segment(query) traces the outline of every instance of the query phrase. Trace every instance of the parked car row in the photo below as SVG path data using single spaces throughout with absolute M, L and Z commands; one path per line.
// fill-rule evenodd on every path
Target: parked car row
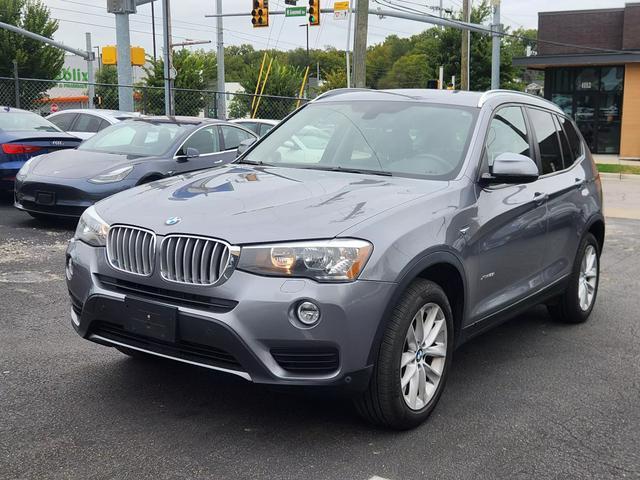
M 48 216 L 79 217 L 85 209 L 100 200 L 120 191 L 159 179 L 226 164 L 236 158 L 237 150 L 241 143 L 251 143 L 279 123 L 269 120 L 239 120 L 228 122 L 192 117 L 145 117 L 137 113 L 108 110 L 93 110 L 75 109 L 60 111 L 45 118 L 30 112 L 12 108 L 3 108 L 0 114 L 0 190 L 15 190 L 15 207 L 37 218 Z

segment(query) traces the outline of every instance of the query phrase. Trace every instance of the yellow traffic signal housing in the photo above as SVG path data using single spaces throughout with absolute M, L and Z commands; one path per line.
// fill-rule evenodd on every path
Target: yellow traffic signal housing
M 117 65 L 117 46 L 104 46 L 102 49 L 102 65 Z M 144 48 L 140 47 L 130 47 L 131 64 L 135 66 L 143 66 L 146 60 L 145 56 L 145 52 Z
M 320 19 L 321 15 L 320 8 L 320 0 L 309 0 L 309 6 L 308 10 L 309 20 L 309 26 L 320 26 Z
M 143 66 L 145 63 L 145 52 L 144 48 L 140 47 L 131 47 L 130 51 L 131 53 L 131 64 L 135 66 Z
M 269 17 L 268 0 L 253 0 L 252 19 L 252 23 L 254 28 L 260 28 L 269 26 Z
M 115 46 L 104 46 L 102 49 L 102 65 L 117 65 L 117 50 Z

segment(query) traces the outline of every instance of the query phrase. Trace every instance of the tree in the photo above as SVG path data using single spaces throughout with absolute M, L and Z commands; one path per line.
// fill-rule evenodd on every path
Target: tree
M 96 84 L 95 93 L 99 100 L 95 105 L 97 108 L 118 110 L 119 106 L 118 87 L 117 88 L 118 81 L 117 68 L 112 65 L 103 65 L 96 74 Z
M 58 76 L 64 64 L 64 51 L 52 46 L 6 30 L 0 30 L 0 76 L 13 77 L 13 61 L 17 60 L 20 77 L 25 78 L 52 80 Z M 0 21 L 22 28 L 51 39 L 58 28 L 58 21 L 51 18 L 49 9 L 39 0 L 0 0 Z M 22 106 L 27 106 L 43 96 L 44 92 L 52 86 L 50 82 L 24 82 L 20 91 L 20 101 Z M 0 104 L 12 105 L 15 99 L 13 92 L 4 91 L 0 96 Z
M 205 91 L 211 87 L 216 75 L 216 60 L 214 55 L 200 51 L 190 51 L 186 49 L 182 49 L 175 52 L 173 56 L 173 64 L 177 74 L 174 84 L 175 115 L 197 116 L 214 101 L 211 95 L 206 95 Z M 144 67 L 146 76 L 135 96 L 141 101 L 141 110 L 149 114 L 163 114 L 165 110 L 164 105 L 164 64 L 162 59 L 154 60 L 149 59 L 150 66 Z
M 297 97 L 303 80 L 304 72 L 301 68 L 282 63 L 278 60 L 274 60 L 262 95 Z M 297 104 L 297 100 L 266 97 L 262 97 L 259 102 L 256 117 L 261 118 L 281 119 L 293 110 Z M 251 115 L 253 95 L 236 95 L 230 103 L 229 108 L 229 115 L 233 118 L 241 118 Z M 253 94 L 256 90 L 260 68 L 259 64 L 246 68 L 240 82 L 245 92 Z M 265 66 L 265 74 L 269 67 Z M 264 73 L 262 80 L 264 82 Z
M 426 88 L 427 80 L 435 75 L 433 68 L 429 63 L 427 55 L 423 54 L 411 54 L 400 57 L 393 65 L 391 69 L 379 82 L 379 88 Z

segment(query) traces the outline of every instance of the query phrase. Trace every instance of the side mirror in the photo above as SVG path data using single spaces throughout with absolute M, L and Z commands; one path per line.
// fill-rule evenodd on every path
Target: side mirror
M 291 150 L 299 150 L 299 147 L 291 140 L 285 140 L 287 141 L 283 142 L 283 146 Z
M 530 158 L 526 156 L 514 153 L 504 153 L 495 158 L 493 166 L 490 169 L 491 173 L 483 175 L 482 179 L 485 183 L 496 184 L 505 183 L 509 184 L 530 183 L 538 179 L 539 173 L 537 164 Z
M 177 161 L 181 162 L 185 162 L 192 158 L 196 158 L 200 156 L 200 152 L 196 148 L 192 147 L 188 147 L 187 146 L 186 151 L 179 152 L 177 155 Z
M 250 138 L 242 141 L 237 148 L 237 152 L 236 157 L 239 157 L 247 151 L 251 145 L 252 145 L 256 142 L 256 138 Z

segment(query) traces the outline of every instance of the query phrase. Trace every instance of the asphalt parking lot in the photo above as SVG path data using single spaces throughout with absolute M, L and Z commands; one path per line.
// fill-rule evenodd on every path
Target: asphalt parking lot
M 392 480 L 426 478 L 555 479 L 640 478 L 640 220 L 609 220 L 598 301 L 589 323 L 571 327 L 552 323 L 544 308 L 537 308 L 463 346 L 456 354 L 447 389 L 429 422 L 414 431 L 400 433 L 374 429 L 358 419 L 347 401 L 308 393 L 292 395 L 256 386 L 230 376 L 165 361 L 131 360 L 118 352 L 80 339 L 70 326 L 69 307 L 64 280 L 64 250 L 74 226 L 43 224 L 12 208 L 9 196 L 0 198 L 0 479 L 343 479 L 366 480 L 376 476 Z

